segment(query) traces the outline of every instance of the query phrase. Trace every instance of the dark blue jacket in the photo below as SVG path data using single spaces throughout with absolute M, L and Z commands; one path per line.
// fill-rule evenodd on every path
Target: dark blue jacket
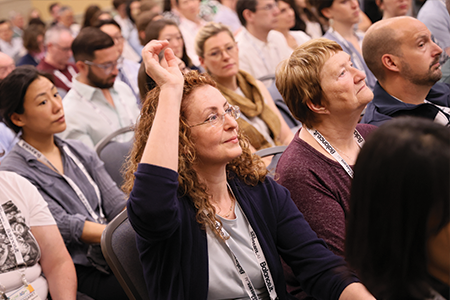
M 396 99 L 389 94 L 380 86 L 379 82 L 377 82 L 373 91 L 374 95 L 373 100 L 367 105 L 365 113 L 361 121 L 363 123 L 379 126 L 386 121 L 394 117 L 407 115 L 428 118 L 433 120 L 437 112 L 434 106 L 426 103 L 417 105 L 402 102 Z M 431 89 L 426 98 L 428 101 L 441 106 L 450 107 L 450 85 L 443 83 L 436 83 Z
M 30 54 L 28 53 L 22 57 L 17 64 L 17 66 L 27 65 L 31 65 L 36 67 L 38 64 L 39 62 Z
M 196 222 L 196 210 L 190 198 L 178 195 L 178 173 L 172 170 L 148 164 L 140 164 L 136 173 L 136 180 L 127 206 L 129 219 L 133 227 L 137 232 L 137 245 L 143 267 L 150 299 L 194 299 L 198 300 L 207 299 L 208 289 L 208 255 L 206 231 Z M 325 243 L 317 237 L 291 199 L 288 190 L 276 183 L 270 178 L 254 187 L 247 185 L 233 174 L 229 174 L 228 181 L 238 201 L 250 224 L 255 231 L 268 263 L 279 299 L 294 299 L 287 294 L 283 271 L 279 255 L 291 266 L 296 277 L 302 284 L 304 289 L 319 299 L 337 299 L 347 285 L 359 280 L 349 272 L 343 259 L 333 254 L 326 247 Z

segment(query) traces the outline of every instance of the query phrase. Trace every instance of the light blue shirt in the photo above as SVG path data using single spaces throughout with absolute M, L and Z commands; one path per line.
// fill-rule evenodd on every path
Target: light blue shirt
M 4 153 L 2 154 L 4 155 L 0 156 L 0 162 L 6 154 L 11 151 L 11 150 L 16 143 L 17 143 L 19 134 L 15 134 L 5 123 L 1 122 L 0 123 L 0 153 Z
M 120 80 L 116 80 L 113 87 L 109 89 L 114 103 L 114 107 L 107 101 L 100 88 L 96 88 L 82 83 L 73 77 L 73 84 L 72 89 L 68 92 L 63 101 L 64 110 L 67 127 L 65 131 L 57 135 L 63 139 L 74 139 L 82 141 L 83 143 L 92 148 L 103 138 L 109 134 L 121 128 L 126 127 L 135 123 L 139 114 L 139 111 L 134 94 L 128 86 Z M 132 133 L 119 136 L 122 141 L 127 141 L 132 137 Z

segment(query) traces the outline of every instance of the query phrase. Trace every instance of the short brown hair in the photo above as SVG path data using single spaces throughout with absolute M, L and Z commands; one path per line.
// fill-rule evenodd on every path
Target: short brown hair
M 294 117 L 304 124 L 306 127 L 311 128 L 316 118 L 315 113 L 311 111 L 307 104 L 309 101 L 313 104 L 320 105 L 323 98 L 323 92 L 320 83 L 320 74 L 324 64 L 333 54 L 343 50 L 339 44 L 333 41 L 323 38 L 310 40 L 294 50 L 289 58 L 283 61 L 279 66 L 276 75 L 276 85 Z
M 37 53 L 41 51 L 40 46 L 37 41 L 38 36 L 42 35 L 43 39 L 42 42 L 43 42 L 45 34 L 45 27 L 41 25 L 33 24 L 31 25 L 30 25 L 24 30 L 23 35 L 23 45 L 25 49 L 29 52 L 35 52 Z
M 227 32 L 233 40 L 234 41 L 235 40 L 233 35 L 229 27 L 221 23 L 210 22 L 200 29 L 196 36 L 195 41 L 195 50 L 198 56 L 202 58 L 204 58 L 204 45 L 207 40 L 212 37 L 222 32 Z

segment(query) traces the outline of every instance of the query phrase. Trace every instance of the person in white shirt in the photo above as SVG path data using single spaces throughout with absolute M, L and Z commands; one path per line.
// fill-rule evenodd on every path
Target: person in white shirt
M 200 7 L 200 0 L 175 0 L 175 7 L 180 17 L 179 28 L 182 34 L 185 44 L 187 53 L 192 62 L 196 67 L 200 66 L 200 62 L 195 50 L 195 38 L 199 30 L 207 23 L 199 17 Z
M 240 69 L 249 73 L 254 77 L 258 79 L 270 75 L 274 75 L 278 64 L 292 53 L 292 49 L 289 47 L 283 34 L 274 30 L 277 24 L 280 11 L 275 0 L 238 0 L 236 7 L 237 14 L 241 22 L 244 27 L 236 37 L 238 44 L 239 50 Z M 264 84 L 269 87 L 273 80 L 266 80 Z
M 77 77 L 73 79 L 73 86 L 64 99 L 67 129 L 58 135 L 64 139 L 76 139 L 81 141 L 92 148 L 104 137 L 117 130 L 135 123 L 139 112 L 135 97 L 129 86 L 117 79 L 122 62 L 121 56 L 112 38 L 106 33 L 95 27 L 87 27 L 82 29 L 72 45 L 73 52 L 79 72 Z M 122 141 L 128 140 L 132 137 L 131 133 L 120 136 Z
M 7 20 L 0 20 L 0 51 L 4 53 L 13 58 L 16 63 L 20 60 L 20 58 L 24 55 L 26 51 L 23 46 L 22 37 L 13 37 L 13 32 L 11 23 Z
M 47 204 L 34 186 L 24 178 L 13 172 L 0 171 L 0 204 L 2 217 L 0 222 L 1 226 L 0 233 L 2 237 L 1 244 L 2 258 L 1 262 L 0 281 L 2 288 L 0 294 L 3 299 L 15 299 L 19 293 L 27 295 L 27 299 L 47 299 L 49 293 L 53 299 L 76 299 L 77 280 L 74 265 L 64 243 L 55 221 L 50 212 Z M 18 261 L 22 260 L 26 268 L 18 268 Z M 16 244 L 20 250 L 15 253 L 13 244 Z M 22 273 L 28 286 L 25 286 L 21 278 Z M 7 227 L 11 229 L 12 235 L 8 234 Z M 33 294 L 39 298 L 34 298 Z

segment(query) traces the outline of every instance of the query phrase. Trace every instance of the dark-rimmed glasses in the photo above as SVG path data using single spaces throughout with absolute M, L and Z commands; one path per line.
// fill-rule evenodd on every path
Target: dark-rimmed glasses
M 96 63 L 86 60 L 85 59 L 84 63 L 88 64 L 86 65 L 95 66 L 99 68 L 102 69 L 105 74 L 108 75 L 113 71 L 116 66 L 118 69 L 121 68 L 123 61 L 123 57 L 120 57 L 114 62 L 100 64 Z

